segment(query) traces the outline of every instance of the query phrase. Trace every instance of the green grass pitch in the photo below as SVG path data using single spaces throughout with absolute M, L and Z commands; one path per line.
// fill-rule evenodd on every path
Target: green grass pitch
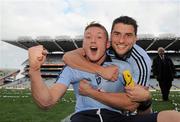
M 68 91 L 61 101 L 58 102 L 54 107 L 49 110 L 43 110 L 38 107 L 34 102 L 31 96 L 31 94 L 29 90 L 14 90 L 0 89 L 0 122 L 58 122 L 67 116 L 74 111 L 75 102 L 75 98 L 73 92 L 74 91 Z M 180 92 L 171 92 L 170 95 L 170 101 L 166 102 L 162 102 L 161 99 L 161 93 L 157 91 L 158 92 L 152 92 L 153 98 L 153 111 L 169 110 L 173 110 L 180 111 Z

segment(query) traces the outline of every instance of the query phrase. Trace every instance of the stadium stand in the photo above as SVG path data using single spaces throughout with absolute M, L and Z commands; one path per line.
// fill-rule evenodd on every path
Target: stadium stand
M 57 36 L 55 40 L 55 41 L 63 50 L 63 52 L 66 52 L 77 48 L 77 46 L 73 39 L 70 38 L 70 36 Z
M 21 71 L 19 70 L 15 70 L 17 71 L 12 71 L 5 75 L 6 76 L 0 77 L 0 85 L 4 85 L 4 84 L 12 82 L 16 79 L 16 75 Z
M 83 36 L 81 35 L 76 36 L 72 39 L 70 36 L 63 35 L 52 38 L 48 36 L 40 36 L 35 39 L 30 38 L 32 37 L 26 36 L 20 37 L 16 40 L 1 40 L 5 42 L 24 49 L 26 50 L 31 47 L 37 45 L 43 45 L 48 51 L 47 59 L 45 63 L 42 65 L 41 69 L 42 73 L 42 77 L 47 81 L 47 84 L 51 84 L 54 83 L 59 73 L 62 69 L 64 65 L 62 61 L 62 57 L 65 52 L 75 49 L 79 47 L 82 47 Z M 166 53 L 171 57 L 175 65 L 176 69 L 176 78 L 172 88 L 176 89 L 180 88 L 180 82 L 179 84 L 180 74 L 180 36 L 178 36 L 171 34 L 162 34 L 158 36 L 155 36 L 151 34 L 139 34 L 138 37 L 137 45 L 141 46 L 142 48 L 146 50 L 152 60 L 156 54 L 157 56 L 157 51 L 158 47 L 163 47 L 166 49 Z M 28 78 L 28 73 L 29 67 L 28 60 L 27 60 L 23 62 L 24 68 L 23 74 L 25 75 L 25 79 L 19 79 L 21 80 L 16 82 L 18 83 L 14 83 L 13 87 L 18 87 L 19 83 L 23 83 L 24 88 L 25 87 L 29 85 Z M 151 79 L 152 85 L 152 89 L 158 89 L 157 81 L 156 83 L 155 80 Z M 152 74 L 150 78 L 154 78 Z

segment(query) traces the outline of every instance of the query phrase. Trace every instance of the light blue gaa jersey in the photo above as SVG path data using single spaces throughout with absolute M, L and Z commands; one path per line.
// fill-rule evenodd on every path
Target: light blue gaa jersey
M 144 86 L 149 86 L 149 80 L 151 71 L 151 67 L 152 63 L 150 58 L 144 49 L 143 49 L 139 46 L 135 44 L 132 49 L 126 56 L 127 57 L 119 58 L 117 53 L 116 55 L 115 52 L 116 51 L 110 50 L 107 51 L 108 55 L 110 55 L 112 57 L 113 61 L 114 62 L 118 63 L 119 61 L 123 60 L 127 62 L 131 66 L 132 72 L 131 71 L 134 81 L 138 84 Z
M 73 86 L 74 92 L 76 97 L 76 101 L 75 112 L 94 109 L 105 108 L 111 110 L 117 111 L 115 109 L 105 105 L 89 97 L 84 96 L 80 95 L 79 94 L 78 87 L 79 89 L 79 82 L 81 79 L 85 79 L 89 80 L 90 84 L 95 88 L 102 90 L 100 91 L 109 92 L 123 92 L 124 90 L 124 81 L 121 73 L 119 76 L 119 78 L 118 80 L 114 82 L 106 80 L 99 76 L 99 75 L 86 72 L 80 70 L 74 69 L 68 66 L 66 66 L 61 73 L 56 83 L 60 83 L 64 84 L 69 87 L 70 84 L 74 85 Z M 118 65 L 118 66 L 120 70 L 124 70 L 126 69 L 130 70 L 130 67 L 128 63 L 123 61 L 119 61 L 118 63 L 110 62 L 104 62 L 103 66 L 107 66 L 113 64 Z

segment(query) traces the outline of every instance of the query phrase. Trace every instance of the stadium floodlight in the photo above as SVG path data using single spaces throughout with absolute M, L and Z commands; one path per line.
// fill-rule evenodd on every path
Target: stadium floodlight
M 49 36 L 39 36 L 35 39 L 38 41 L 48 41 L 53 39 Z
M 26 41 L 32 41 L 33 40 L 32 37 L 28 36 L 20 36 L 20 38 L 19 36 L 17 40 L 21 42 Z
M 137 36 L 139 41 L 140 40 L 144 40 L 149 39 L 147 40 L 151 39 L 154 39 L 156 37 L 152 34 L 138 34 Z
M 164 34 L 159 34 L 158 38 L 161 39 L 175 39 L 176 35 L 175 37 L 175 34 L 170 33 L 166 33 Z
M 55 39 L 58 40 L 70 40 L 71 38 L 71 37 L 66 35 L 62 35 L 60 36 L 56 36 Z

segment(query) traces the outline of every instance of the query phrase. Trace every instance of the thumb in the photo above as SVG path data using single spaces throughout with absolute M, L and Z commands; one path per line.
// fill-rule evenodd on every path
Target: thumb
M 48 52 L 45 48 L 42 52 L 42 55 L 46 56 L 48 53 Z
M 89 81 L 87 79 L 83 79 L 82 82 L 88 84 L 89 84 Z
M 41 61 L 45 60 L 47 53 L 48 53 L 46 49 L 43 49 L 42 52 L 41 57 L 40 55 L 37 59 L 40 61 Z
M 131 87 L 129 86 L 125 86 L 126 91 L 127 90 L 131 89 Z

